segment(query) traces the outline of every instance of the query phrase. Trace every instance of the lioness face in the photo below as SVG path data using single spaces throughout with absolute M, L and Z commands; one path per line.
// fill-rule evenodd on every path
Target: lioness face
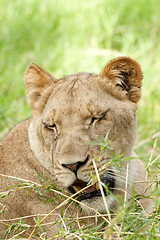
M 99 156 L 100 152 L 99 146 L 95 146 L 88 144 L 92 141 L 98 141 L 96 137 L 104 139 L 107 133 L 112 151 L 107 148 L 101 159 L 98 159 L 97 166 L 99 169 L 102 161 L 107 163 L 111 155 L 122 154 L 125 156 L 132 156 L 132 151 L 136 135 L 136 121 L 135 117 L 136 109 L 136 103 L 140 96 L 140 90 L 142 75 L 139 65 L 131 58 L 120 57 L 109 62 L 102 71 L 100 75 L 87 73 L 79 73 L 67 76 L 58 80 L 54 78 L 37 65 L 33 64 L 27 69 L 25 76 L 25 83 L 28 100 L 33 112 L 33 120 L 29 129 L 29 138 L 32 149 L 37 159 L 51 174 L 56 176 L 59 184 L 69 191 L 74 193 L 87 186 L 91 179 L 91 173 L 95 175 L 95 170 L 93 166 L 93 161 L 94 156 Z M 96 184 L 81 193 L 79 199 L 91 207 L 95 208 L 101 212 L 105 212 L 100 190 Z M 122 183 L 118 179 L 116 171 L 113 167 L 106 164 L 106 168 L 101 177 L 101 181 L 108 185 L 109 190 L 114 192 L 116 188 L 123 188 Z M 113 197 L 106 196 L 109 205 L 112 205 Z

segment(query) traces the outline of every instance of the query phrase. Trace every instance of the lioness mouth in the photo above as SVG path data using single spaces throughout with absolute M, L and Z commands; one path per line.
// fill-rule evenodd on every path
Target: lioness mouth
M 93 198 L 91 197 L 101 196 L 101 191 L 100 191 L 98 182 L 93 185 L 87 187 L 88 183 L 83 181 L 84 180 L 76 179 L 76 181 L 69 187 L 67 188 L 71 191 L 70 192 L 74 194 L 74 193 L 78 192 L 84 188 L 84 191 L 81 191 L 78 195 L 78 200 L 81 201 L 83 200 Z M 109 170 L 106 175 L 102 178 L 102 182 L 107 186 L 108 186 L 108 189 L 107 193 L 105 189 L 103 186 L 103 191 L 105 196 L 107 196 L 111 190 L 112 192 L 113 190 L 115 185 L 115 181 L 113 172 L 110 170 Z

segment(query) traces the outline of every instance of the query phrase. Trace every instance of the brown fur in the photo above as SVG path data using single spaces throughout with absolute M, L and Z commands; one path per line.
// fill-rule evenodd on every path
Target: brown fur
M 57 80 L 41 68 L 35 64 L 31 64 L 27 69 L 25 75 L 25 84 L 27 99 L 32 109 L 32 117 L 16 126 L 0 144 L 0 192 L 10 191 L 9 197 L 1 200 L 1 206 L 5 207 L 1 219 L 8 219 L 36 214 L 43 214 L 48 213 L 57 205 L 53 202 L 44 205 L 43 200 L 37 197 L 37 193 L 33 191 L 12 191 L 12 188 L 8 190 L 8 187 L 14 185 L 13 181 L 9 180 L 4 175 L 12 176 L 24 179 L 28 179 L 34 182 L 38 182 L 37 172 L 43 175 L 48 181 L 52 178 L 53 185 L 60 187 L 67 191 L 77 178 L 87 182 L 91 181 L 90 172 L 95 172 L 92 161 L 94 155 L 99 155 L 99 147 L 86 144 L 90 141 L 97 141 L 96 136 L 104 139 L 108 131 L 108 139 L 115 155 L 121 153 L 125 157 L 132 157 L 128 162 L 122 162 L 120 171 L 111 166 L 106 167 L 105 173 L 110 169 L 114 171 L 116 184 L 114 194 L 121 197 L 123 200 L 125 185 L 127 164 L 129 164 L 128 180 L 128 199 L 130 193 L 131 185 L 134 184 L 136 194 L 142 193 L 147 186 L 146 183 L 142 183 L 145 179 L 145 170 L 143 164 L 138 160 L 133 152 L 133 148 L 136 136 L 136 104 L 140 97 L 142 75 L 140 67 L 138 63 L 130 58 L 124 57 L 120 57 L 109 62 L 100 73 L 100 75 L 87 73 L 80 73 L 68 76 Z M 84 200 L 81 202 L 95 209 L 102 213 L 105 213 L 105 208 L 101 197 L 94 197 L 89 200 Z M 106 198 L 109 208 L 115 209 L 116 204 L 115 200 L 111 195 Z M 77 211 L 72 205 L 63 214 L 67 216 L 75 216 Z M 46 227 L 48 236 L 53 235 L 57 230 L 57 225 Z M 143 209 L 150 207 L 151 203 L 148 199 L 141 201 Z M 54 222 L 59 219 L 59 215 L 54 215 L 46 220 Z M 79 162 L 84 164 L 77 171 L 76 176 L 73 172 Z M 3 233 L 6 226 L 0 222 L 0 236 Z M 83 207 L 83 214 L 94 214 L 89 210 Z M 108 159 L 112 153 L 106 148 L 105 155 Z M 33 224 L 32 218 L 28 218 L 28 223 Z M 62 209 L 55 213 L 60 214 Z M 101 164 L 97 163 L 98 169 Z M 145 192 L 146 195 L 150 193 Z
M 112 82 L 115 86 L 116 81 L 122 88 L 122 89 L 126 91 L 130 100 L 136 103 L 140 99 L 141 93 L 142 74 L 140 66 L 136 61 L 130 58 L 122 57 L 118 57 L 118 58 L 111 60 L 109 64 L 106 65 L 100 74 L 101 77 L 109 79 L 111 83 Z

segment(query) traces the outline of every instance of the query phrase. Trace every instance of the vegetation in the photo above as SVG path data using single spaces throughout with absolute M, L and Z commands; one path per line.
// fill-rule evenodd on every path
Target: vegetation
M 143 160 L 147 168 L 149 177 L 152 179 L 152 194 L 155 198 L 155 212 L 148 218 L 144 218 L 141 210 L 139 208 L 139 215 L 135 214 L 137 207 L 133 204 L 134 207 L 129 210 L 123 205 L 118 215 L 107 230 L 108 237 L 114 232 L 118 232 L 117 239 L 159 239 L 160 220 L 159 211 L 160 192 L 158 183 L 160 162 L 160 86 L 159 82 L 160 74 L 159 72 L 160 60 L 159 54 L 160 50 L 160 13 L 159 15 L 160 4 L 160 0 L 141 0 L 137 1 L 131 0 L 125 0 L 121 1 L 113 0 L 67 0 L 42 1 L 40 0 L 20 0 L 12 1 L 0 0 L 0 53 L 1 51 L 0 63 L 0 140 L 4 137 L 10 129 L 14 127 L 17 123 L 29 117 L 31 112 L 26 102 L 23 80 L 24 71 L 30 63 L 34 62 L 41 66 L 58 78 L 65 75 L 81 71 L 93 72 L 98 73 L 109 60 L 119 55 L 126 55 L 131 57 L 138 61 L 142 67 L 144 76 L 142 92 L 142 97 L 139 103 L 139 108 L 137 112 L 137 141 L 135 150 L 140 158 Z M 65 230 L 60 231 L 61 239 L 102 239 L 102 233 L 96 229 L 91 229 L 86 228 L 82 229 L 70 230 L 68 234 Z M 18 232 L 28 227 L 19 220 L 15 225 Z M 38 218 L 35 221 L 41 232 L 42 230 Z M 148 232 L 143 227 L 150 224 Z M 10 230 L 16 228 L 11 225 Z M 34 186 L 37 189 L 42 186 Z M 115 230 L 114 226 L 119 227 Z M 46 186 L 43 185 L 46 192 Z M 52 191 L 52 187 L 48 188 Z

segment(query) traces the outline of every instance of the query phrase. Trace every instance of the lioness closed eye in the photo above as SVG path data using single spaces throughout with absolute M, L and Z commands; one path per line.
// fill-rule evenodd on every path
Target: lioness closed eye
M 119 57 L 110 61 L 103 69 L 100 74 L 87 73 L 83 72 L 71 75 L 58 79 L 55 78 L 35 64 L 31 64 L 27 69 L 24 76 L 26 93 L 28 102 L 32 110 L 32 117 L 16 126 L 0 144 L 0 191 L 4 193 L 9 193 L 7 198 L 1 199 L 1 205 L 3 209 L 1 219 L 8 219 L 37 215 L 41 218 L 46 214 L 53 210 L 57 205 L 54 201 L 50 201 L 46 204 L 36 191 L 23 191 L 19 187 L 17 191 L 9 187 L 14 185 L 16 179 L 21 179 L 30 180 L 33 188 L 35 182 L 39 183 L 37 173 L 48 181 L 52 180 L 53 186 L 63 189 L 70 195 L 84 188 L 91 180 L 91 172 L 95 176 L 95 169 L 93 165 L 93 161 L 94 156 L 99 156 L 100 152 L 99 146 L 85 144 L 97 140 L 96 136 L 103 140 L 107 133 L 110 149 L 106 148 L 100 162 L 96 164 L 99 170 L 104 161 L 103 172 L 100 176 L 102 182 L 107 185 L 112 194 L 105 193 L 106 201 L 109 209 L 115 209 L 117 204 L 115 196 L 120 196 L 123 200 L 126 189 L 126 172 L 127 174 L 127 199 L 129 199 L 131 191 L 131 186 L 134 185 L 136 195 L 142 194 L 149 195 L 145 181 L 145 170 L 143 164 L 136 157 L 133 151 L 136 135 L 136 115 L 137 103 L 141 95 L 141 88 L 142 74 L 141 69 L 138 63 L 129 57 Z M 96 183 L 80 193 L 79 200 L 82 204 L 83 212 L 79 213 L 88 215 L 93 213 L 92 208 L 101 213 L 107 212 L 98 185 Z M 116 169 L 114 166 L 106 164 L 111 155 L 110 148 L 115 156 L 119 154 L 130 159 L 126 161 L 122 161 L 120 165 L 120 169 Z M 56 222 L 64 206 L 49 216 L 46 221 Z M 56 233 L 57 225 L 44 226 L 49 237 Z M 74 217 L 78 213 L 73 203 L 64 214 Z M 139 201 L 143 209 L 149 208 L 151 204 L 150 200 L 145 198 Z M 4 222 L 0 222 L 0 235 L 2 235 L 7 227 Z M 24 220 L 33 226 L 35 224 L 30 216 Z M 65 199 L 59 199 L 59 204 Z M 28 185 L 29 190 L 32 187 Z

